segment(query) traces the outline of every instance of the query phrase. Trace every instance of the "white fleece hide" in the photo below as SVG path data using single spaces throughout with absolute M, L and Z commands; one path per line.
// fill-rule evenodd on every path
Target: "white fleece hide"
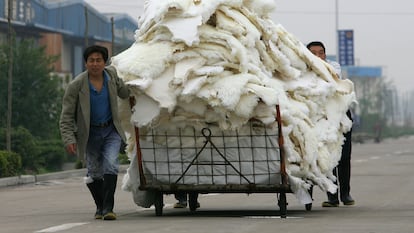
M 140 86 L 140 89 L 146 89 L 150 84 L 152 80 L 157 78 L 164 70 L 173 53 L 176 48 L 172 43 L 166 42 L 160 42 L 151 44 L 134 43 L 131 47 L 125 50 L 121 53 L 111 59 L 113 65 L 117 67 L 118 74 L 126 81 L 134 81 L 136 85 Z
M 202 20 L 201 16 L 195 16 L 197 17 L 185 18 L 179 18 L 171 17 L 164 19 L 161 25 L 163 25 L 169 29 L 173 36 L 171 40 L 173 42 L 184 42 L 186 45 L 191 46 L 195 43 L 198 43 L 197 28 L 199 26 L 202 24 Z
M 259 17 L 263 17 L 264 18 L 269 16 L 276 8 L 276 4 L 274 0 L 266 0 L 256 1 L 246 0 L 242 2 L 245 6 Z
M 139 95 L 135 97 L 136 103 L 133 107 L 132 110 L 131 122 L 137 127 L 143 127 L 149 125 L 152 121 L 158 117 L 160 113 L 160 109 L 159 105 L 155 100 L 151 98 L 146 95 Z
M 199 57 L 197 58 L 188 58 L 179 60 L 175 65 L 175 69 L 173 77 L 171 84 L 176 85 L 183 85 L 187 80 L 191 72 L 193 72 L 201 67 L 206 62 L 204 58 Z
M 169 110 L 171 112 L 174 108 L 176 104 L 176 96 L 173 89 L 171 89 L 169 84 L 170 84 L 173 79 L 174 75 L 174 67 L 169 67 L 158 77 L 152 81 L 151 85 L 146 89 L 144 91 L 147 96 L 151 96 L 154 101 L 158 102 L 160 108 L 165 108 Z
M 197 93 L 206 82 L 207 76 L 199 76 L 187 81 L 181 93 L 181 99 L 185 99 L 189 100 L 187 102 L 191 101 L 192 97 Z M 186 98 L 187 97 L 189 98 Z
M 344 139 L 343 134 L 351 129 L 352 123 L 345 114 L 355 99 L 353 83 L 348 80 L 340 80 L 331 66 L 312 54 L 303 43 L 281 25 L 273 22 L 270 18 L 270 14 L 275 8 L 275 2 L 271 0 L 148 0 L 145 4 L 144 13 L 139 21 L 140 28 L 136 32 L 135 37 L 136 41 L 126 50 L 112 58 L 112 64 L 117 68 L 119 76 L 125 80 L 136 99 L 132 114 L 127 114 L 128 103 L 120 104 L 122 124 L 126 126 L 131 122 L 143 132 L 144 140 L 151 130 L 174 130 L 191 127 L 199 129 L 209 124 L 218 125 L 222 131 L 244 128 L 250 119 L 256 119 L 266 125 L 275 125 L 276 104 L 280 107 L 286 159 L 286 167 L 292 190 L 303 204 L 311 201 L 307 193 L 308 188 L 315 185 L 326 191 L 334 192 L 336 187 L 332 170 L 338 164 Z M 136 188 L 138 180 L 135 172 L 130 171 L 128 177 L 124 180 L 126 189 Z M 135 142 L 132 127 L 127 128 L 128 139 L 128 154 L 133 159 L 133 149 Z

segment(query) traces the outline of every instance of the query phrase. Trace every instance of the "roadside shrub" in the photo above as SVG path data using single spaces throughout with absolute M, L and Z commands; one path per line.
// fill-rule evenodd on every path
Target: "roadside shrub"
M 37 142 L 38 153 L 36 156 L 35 160 L 37 161 L 37 169 L 44 168 L 42 169 L 45 173 L 46 172 L 60 171 L 65 161 L 65 154 L 64 147 L 61 141 L 59 140 L 42 140 Z M 38 171 L 40 173 L 44 173 L 39 170 Z
M 75 169 L 80 169 L 84 168 L 84 166 L 81 160 L 77 159 L 79 160 L 76 160 L 75 167 Z
M 20 174 L 21 173 L 22 165 L 21 156 L 15 152 L 11 152 L 2 150 L 0 152 L 0 177 L 5 177 L 16 176 Z
M 20 155 L 21 157 L 21 161 L 24 172 L 36 171 L 38 164 L 36 160 L 36 155 L 38 154 L 38 150 L 35 138 L 26 128 L 22 127 L 12 128 L 11 134 L 12 140 L 11 150 Z M 0 132 L 0 149 L 5 150 L 6 148 L 5 141 L 5 129 L 3 128 Z
M 122 164 L 130 164 L 129 158 L 128 158 L 127 154 L 119 154 L 119 163 Z
M 13 128 L 11 133 L 12 141 L 11 149 L 19 155 L 21 159 L 21 170 L 22 174 L 38 174 L 53 171 L 60 171 L 64 162 L 68 159 L 64 151 L 64 146 L 60 139 L 47 139 L 43 140 L 36 138 L 24 127 Z M 5 129 L 0 129 L 0 150 L 6 150 L 5 139 Z

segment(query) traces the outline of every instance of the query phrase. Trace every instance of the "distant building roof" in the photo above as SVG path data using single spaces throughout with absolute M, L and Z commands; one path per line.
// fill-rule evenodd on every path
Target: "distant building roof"
M 124 13 L 103 13 L 106 17 L 111 18 L 112 18 L 113 16 L 114 20 L 121 19 L 125 19 L 129 20 L 133 22 L 137 22 L 137 19 L 135 19 L 128 14 Z
M 382 76 L 382 67 L 376 66 L 343 66 L 342 68 L 345 73 L 346 71 L 347 76 L 350 77 L 372 78 L 381 78 Z
M 101 40 L 112 41 L 112 26 L 111 17 L 114 21 L 115 35 L 115 41 L 121 41 L 124 43 L 130 43 L 134 41 L 134 32 L 138 27 L 137 20 L 126 14 L 122 13 L 116 14 L 117 13 L 105 14 L 100 12 L 83 0 L 34 0 L 32 1 L 21 1 L 14 10 L 15 19 L 13 19 L 13 24 L 21 26 L 30 26 L 44 30 L 59 32 L 68 35 L 81 38 L 85 37 L 85 30 L 88 34 L 88 37 L 97 38 Z M 6 14 L 6 0 L 0 0 L 0 22 L 5 22 Z

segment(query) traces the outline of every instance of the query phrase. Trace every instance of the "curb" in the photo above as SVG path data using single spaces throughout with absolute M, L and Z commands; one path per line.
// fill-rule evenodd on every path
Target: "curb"
M 87 171 L 86 168 L 82 168 L 84 169 L 76 169 L 64 171 L 50 173 L 35 175 L 23 175 L 12 177 L 0 178 L 0 188 L 12 186 L 16 186 L 21 185 L 34 183 L 47 181 L 49 180 L 64 179 L 72 177 L 84 177 Z M 125 173 L 129 165 L 120 165 L 119 168 L 119 173 Z

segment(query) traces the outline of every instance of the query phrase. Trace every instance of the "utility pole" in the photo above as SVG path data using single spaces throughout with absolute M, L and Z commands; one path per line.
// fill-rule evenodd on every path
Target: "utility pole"
M 85 24 L 84 41 L 85 39 L 84 44 L 85 48 L 89 47 L 88 46 L 88 42 L 89 44 L 88 39 L 89 24 L 88 17 L 88 10 L 86 6 L 84 8 Z
M 12 86 L 13 79 L 12 74 L 13 76 L 13 47 L 14 35 L 11 21 L 12 19 L 12 12 L 13 12 L 12 8 L 13 0 L 8 0 L 8 44 L 9 48 L 8 53 L 9 60 L 8 65 L 8 99 L 7 110 L 6 143 L 6 149 L 7 151 L 11 151 L 11 146 L 12 114 L 12 90 L 13 84 Z
M 115 43 L 115 33 L 114 29 L 115 31 L 114 26 L 114 17 L 111 17 L 111 33 L 112 31 L 111 39 L 112 37 L 111 42 L 111 55 L 112 57 L 114 53 Z
M 339 10 L 338 1 L 340 0 L 335 0 L 335 31 L 336 47 L 336 60 L 339 64 L 339 37 L 338 33 L 339 27 Z

